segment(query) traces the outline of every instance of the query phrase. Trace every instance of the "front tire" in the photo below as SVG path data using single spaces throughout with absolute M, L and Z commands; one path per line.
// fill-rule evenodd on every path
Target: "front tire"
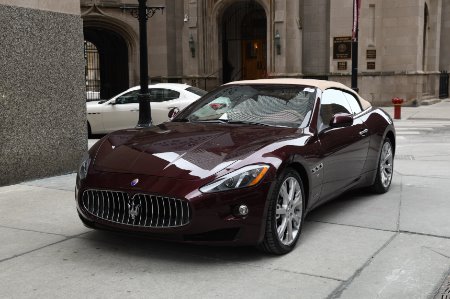
M 394 153 L 393 149 L 392 144 L 389 138 L 386 138 L 383 142 L 378 163 L 377 172 L 374 184 L 371 187 L 371 191 L 378 194 L 382 194 L 387 192 L 390 187 L 393 175 L 393 171 Z
M 260 249 L 268 253 L 280 255 L 290 252 L 295 246 L 300 236 L 304 217 L 305 199 L 303 184 L 301 178 L 295 170 L 289 168 L 276 180 L 274 188 L 269 198 L 269 204 L 266 222 L 265 234 L 262 242 L 259 246 Z

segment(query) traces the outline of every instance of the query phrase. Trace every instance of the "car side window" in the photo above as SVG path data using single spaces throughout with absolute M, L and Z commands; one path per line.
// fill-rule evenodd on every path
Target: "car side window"
M 176 91 L 169 89 L 157 88 L 153 88 L 149 90 L 149 91 L 151 99 L 151 102 L 162 102 L 176 99 L 180 97 L 180 93 Z
M 355 96 L 347 92 L 343 91 L 343 93 L 347 100 L 351 108 L 353 115 L 355 115 L 361 112 L 362 110 L 358 99 L 355 98 Z
M 125 104 L 138 103 L 138 96 L 139 90 L 135 90 L 124 94 L 116 99 L 115 104 Z
M 322 129 L 328 127 L 333 116 L 338 113 L 343 113 L 352 114 L 352 110 L 347 100 L 342 91 L 334 89 L 326 89 L 322 94 L 320 113 L 320 117 L 322 122 Z

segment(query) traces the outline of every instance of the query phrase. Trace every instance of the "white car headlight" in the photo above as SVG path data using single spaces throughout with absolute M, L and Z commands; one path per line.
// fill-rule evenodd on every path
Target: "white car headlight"
M 82 159 L 80 167 L 78 172 L 80 179 L 84 179 L 86 176 L 91 162 L 91 158 L 88 153 L 85 153 Z
M 219 178 L 216 180 L 200 188 L 199 190 L 204 193 L 218 192 L 247 187 L 253 186 L 259 183 L 268 171 L 269 167 L 268 165 L 250 165 L 252 166 L 247 166 L 232 172 Z

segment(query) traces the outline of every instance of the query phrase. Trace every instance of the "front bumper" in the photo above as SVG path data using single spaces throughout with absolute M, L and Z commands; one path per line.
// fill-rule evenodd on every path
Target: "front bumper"
M 77 176 L 76 189 L 76 195 L 77 209 L 81 219 L 88 227 L 132 233 L 144 234 L 152 238 L 172 240 L 184 242 L 229 245 L 255 245 L 261 242 L 264 231 L 267 206 L 267 194 L 270 194 L 271 182 L 262 182 L 258 185 L 253 187 L 230 191 L 206 194 L 199 192 L 198 188 L 205 182 L 180 180 L 170 178 L 129 174 L 107 173 L 92 173 L 85 179 L 80 181 Z M 130 221 L 125 223 L 105 216 L 101 213 L 93 213 L 82 199 L 86 190 L 108 190 L 128 195 L 119 209 L 128 209 L 125 213 L 136 211 L 137 201 L 133 204 L 130 200 L 136 195 L 144 195 L 174 199 L 184 202 L 189 205 L 189 220 L 180 225 L 176 221 L 168 226 L 155 225 L 151 221 L 143 222 Z M 238 215 L 236 208 L 243 204 L 248 207 L 249 213 L 244 217 Z M 139 177 L 139 183 L 134 187 L 129 183 Z M 141 225 L 148 222 L 152 225 Z M 117 200 L 115 205 L 117 210 Z M 160 221 L 156 224 L 164 223 Z

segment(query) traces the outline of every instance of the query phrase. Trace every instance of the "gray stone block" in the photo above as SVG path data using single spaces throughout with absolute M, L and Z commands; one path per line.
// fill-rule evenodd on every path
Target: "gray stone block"
M 0 38 L 2 46 L 0 48 L 0 141 L 0 167 L 2 171 L 0 178 L 0 185 L 7 185 L 31 179 L 72 172 L 76 169 L 83 152 L 87 149 L 86 126 L 85 95 L 82 20 L 80 16 L 39 10 L 0 5 Z

